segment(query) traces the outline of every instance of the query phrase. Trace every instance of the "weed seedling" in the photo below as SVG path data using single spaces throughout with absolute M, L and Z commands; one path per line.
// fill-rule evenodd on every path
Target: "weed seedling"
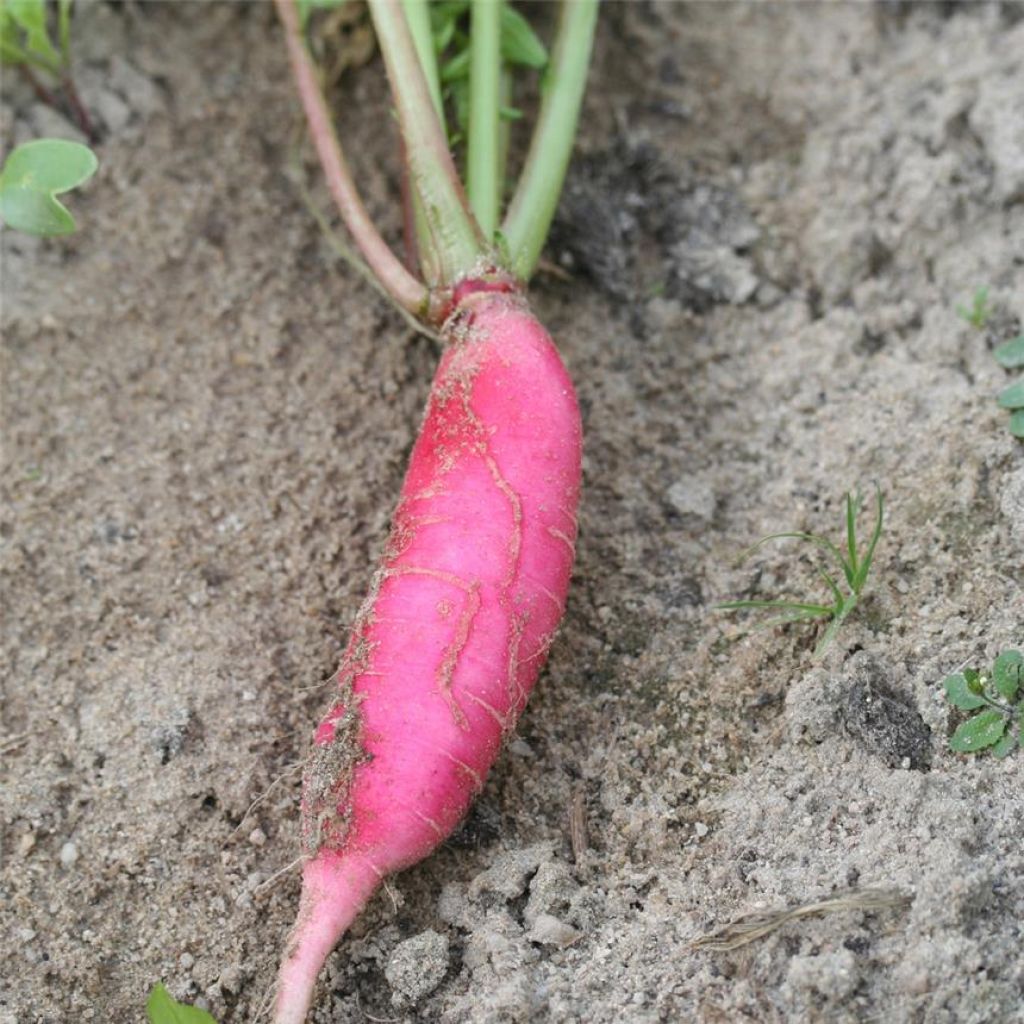
M 162 984 L 158 983 L 151 992 L 146 1005 L 146 1011 L 149 1024 L 216 1024 L 214 1018 L 204 1010 L 177 1002 Z
M 983 286 L 976 289 L 972 298 L 970 307 L 958 305 L 956 311 L 960 317 L 973 327 L 980 330 L 984 328 L 992 312 L 992 308 L 988 302 L 989 289 Z
M 973 753 L 989 748 L 997 759 L 1009 755 L 1021 742 L 1024 725 L 1024 655 L 1015 650 L 1007 650 L 998 655 L 989 671 L 967 669 L 949 676 L 943 683 L 948 700 L 960 710 L 979 712 L 960 724 L 949 741 L 951 749 L 960 753 Z
M 1009 431 L 1016 437 L 1024 439 L 1024 376 L 1006 388 L 998 395 L 998 405 L 1010 411 Z M 1024 333 L 1016 338 L 1004 343 L 996 348 L 993 354 L 999 364 L 1007 369 L 1018 369 L 1024 366 Z
M 48 105 L 70 117 L 89 140 L 96 141 L 95 129 L 80 98 L 71 74 L 71 29 L 73 0 L 56 0 L 56 4 L 48 4 L 46 0 L 4 0 L 0 5 L 0 59 L 4 65 L 18 68 L 38 98 Z
M 845 552 L 826 538 L 805 532 L 781 532 L 764 537 L 741 554 L 741 562 L 771 540 L 793 538 L 807 542 L 824 550 L 838 566 L 845 582 L 845 591 L 838 581 L 836 573 L 819 566 L 818 575 L 825 581 L 832 598 L 832 604 L 783 600 L 737 600 L 716 605 L 720 610 L 773 610 L 782 613 L 760 624 L 760 628 L 798 621 L 825 621 L 829 624 L 814 652 L 814 658 L 819 658 L 834 638 L 843 623 L 856 606 L 867 582 L 877 544 L 883 528 L 884 505 L 882 491 L 877 489 L 877 512 L 871 536 L 866 548 L 862 551 L 857 542 L 856 521 L 863 504 L 861 496 L 848 493 L 846 497 L 846 537 Z
M 57 139 L 41 139 L 22 144 L 12 151 L 0 172 L 0 217 L 8 227 L 33 235 L 46 236 L 66 235 L 77 230 L 74 218 L 56 197 L 82 184 L 92 176 L 98 165 L 96 157 L 88 147 L 75 142 Z

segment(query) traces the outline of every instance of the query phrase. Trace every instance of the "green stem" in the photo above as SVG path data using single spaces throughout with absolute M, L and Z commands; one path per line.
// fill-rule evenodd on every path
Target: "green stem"
M 61 74 L 61 66 L 51 61 L 47 58 L 34 52 L 12 45 L 5 44 L 2 48 L 3 59 L 11 65 L 23 67 L 33 67 L 59 79 Z
M 427 0 L 401 0 L 409 28 L 442 130 L 446 131 L 439 71 Z M 406 249 L 411 268 L 420 266 L 420 251 L 422 240 L 428 236 L 429 229 L 422 203 L 416 190 L 412 188 L 407 163 L 402 159 L 402 190 L 405 222 Z
M 312 61 L 303 42 L 295 0 L 276 0 L 278 12 L 285 29 L 287 47 L 295 80 L 306 114 L 310 132 L 323 168 L 328 187 L 348 229 L 375 275 L 387 291 L 398 304 L 415 315 L 426 315 L 429 302 L 428 290 L 404 267 L 378 232 L 367 212 L 356 189 L 341 147 L 334 130 Z
M 508 159 L 511 131 L 511 122 L 509 118 L 502 116 L 499 120 L 499 153 L 498 157 L 499 173 L 499 208 L 505 192 L 508 172 Z M 512 75 L 507 65 L 503 64 L 500 77 L 499 96 L 499 104 L 502 109 L 512 106 Z
M 485 251 L 484 241 L 469 209 L 436 112 L 432 104 L 429 89 L 399 0 L 370 0 L 371 13 L 383 55 L 405 146 L 412 187 L 422 204 L 426 229 L 419 246 L 421 261 L 428 286 L 433 289 L 454 283 L 474 271 Z
M 597 0 L 565 0 L 541 106 L 526 162 L 502 229 L 509 246 L 513 272 L 523 280 L 529 277 L 538 260 L 552 220 L 568 165 L 585 84 L 597 13 Z
M 59 47 L 62 61 L 65 68 L 70 68 L 70 20 L 72 0 L 58 0 L 58 33 Z
M 502 0 L 473 0 L 471 9 L 469 122 L 467 136 L 467 191 L 471 206 L 485 238 L 492 241 L 499 218 L 500 182 L 500 85 L 502 61 L 500 48 Z
M 441 122 L 442 130 L 445 129 L 443 104 L 437 58 L 434 43 L 427 0 L 402 0 L 406 18 L 427 84 L 434 107 Z

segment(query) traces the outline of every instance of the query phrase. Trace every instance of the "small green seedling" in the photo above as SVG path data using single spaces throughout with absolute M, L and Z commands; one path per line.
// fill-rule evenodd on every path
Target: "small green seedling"
M 967 323 L 979 330 L 984 328 L 992 312 L 992 308 L 988 301 L 989 289 L 983 286 L 975 290 L 970 307 L 958 305 L 956 311 Z
M 150 1024 L 216 1024 L 215 1019 L 206 1011 L 177 1002 L 162 984 L 158 983 L 151 992 L 146 1005 L 146 1012 Z
M 999 364 L 1007 369 L 1015 369 L 1024 367 L 1024 333 L 1017 337 L 1000 345 L 993 351 L 993 355 Z
M 55 197 L 82 184 L 92 176 L 98 165 L 97 158 L 89 148 L 78 143 L 59 139 L 40 139 L 20 145 L 8 157 L 0 174 L 0 218 L 10 227 L 32 235 L 55 236 L 68 234 L 76 230 L 76 223 L 67 209 Z
M 1024 727 L 1024 655 L 1015 650 L 1006 650 L 996 658 L 990 672 L 967 669 L 949 676 L 943 683 L 949 701 L 960 710 L 979 712 L 959 725 L 949 742 L 952 750 L 962 753 L 971 753 L 990 748 L 997 759 L 1007 756 L 1020 744 Z
M 0 5 L 0 56 L 6 64 L 28 66 L 58 77 L 65 71 L 69 61 L 70 45 L 70 24 L 72 0 L 59 0 L 57 7 L 57 40 L 51 38 L 45 0 L 1 0 Z
M 46 0 L 0 0 L 0 64 L 18 68 L 40 100 L 70 117 L 91 142 L 96 140 L 95 129 L 82 103 L 71 74 L 71 27 L 73 0 L 61 0 L 48 4 Z
M 1024 376 L 1004 389 L 998 396 L 998 402 L 1001 407 L 1010 411 L 1009 431 L 1016 437 L 1024 439 Z M 1016 369 L 1024 367 L 1024 334 L 995 348 L 993 354 L 997 361 L 1006 369 Z
M 814 651 L 815 660 L 822 655 L 860 599 L 870 572 L 877 544 L 883 529 L 884 505 L 880 488 L 877 492 L 877 512 L 871 536 L 866 549 L 862 553 L 857 542 L 856 521 L 863 504 L 861 496 L 848 493 L 846 497 L 846 547 L 845 552 L 823 536 L 802 532 L 781 532 L 764 537 L 741 554 L 741 562 L 768 542 L 776 539 L 793 538 L 808 542 L 824 550 L 840 567 L 846 586 L 845 593 L 834 575 L 819 566 L 818 573 L 827 585 L 833 599 L 831 604 L 782 600 L 741 600 L 722 603 L 716 606 L 722 610 L 764 609 L 780 611 L 782 614 L 761 624 L 759 629 L 790 622 L 823 620 L 830 623 Z

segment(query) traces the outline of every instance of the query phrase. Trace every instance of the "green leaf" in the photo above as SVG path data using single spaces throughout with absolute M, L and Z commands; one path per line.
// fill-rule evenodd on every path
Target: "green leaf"
M 456 21 L 454 17 L 451 17 L 434 24 L 433 31 L 433 37 L 435 50 L 438 55 L 442 54 L 450 44 L 455 33 L 456 27 Z
M 510 64 L 530 67 L 536 69 L 542 69 L 547 65 L 548 57 L 547 50 L 524 17 L 505 2 L 502 7 L 501 24 L 501 53 L 503 60 Z
M 880 488 L 877 488 L 877 512 L 874 527 L 868 548 L 861 561 L 859 567 L 851 584 L 855 594 L 859 595 L 865 583 L 870 572 L 876 548 L 882 533 L 884 521 L 884 499 Z
M 157 983 L 150 995 L 146 1005 L 146 1011 L 150 1024 L 216 1024 L 214 1018 L 206 1011 L 177 1002 L 161 983 Z
M 70 25 L 73 0 L 58 0 L 58 45 L 60 50 L 62 63 L 68 68 L 70 62 Z
M 714 607 L 721 610 L 768 609 L 787 610 L 817 617 L 830 618 L 834 612 L 833 608 L 816 604 L 778 600 L 738 600 L 718 604 Z
M 993 756 L 999 759 L 1006 757 L 1014 750 L 1017 745 L 1018 741 L 1017 737 L 1011 733 L 1006 733 L 994 746 L 992 750 Z
M 971 692 L 966 677 L 961 673 L 957 673 L 948 677 L 944 682 L 944 686 L 947 697 L 954 706 L 963 710 L 974 710 L 985 705 L 984 699 Z
M 1011 416 L 1009 426 L 1010 432 L 1016 437 L 1024 439 L 1024 409 L 1013 412 Z
M 1001 407 L 1009 409 L 1017 409 L 1024 408 L 1024 378 L 1023 378 L 1002 391 L 998 397 L 998 403 Z
M 4 8 L 16 24 L 26 33 L 26 49 L 38 55 L 48 62 L 60 67 L 62 63 L 60 56 L 50 40 L 46 24 L 46 12 L 44 0 L 5 0 Z
M 848 563 L 851 574 L 855 576 L 858 564 L 856 538 L 856 517 L 860 509 L 861 503 L 859 495 L 855 498 L 849 491 L 846 496 L 846 523 Z
M 446 93 L 451 99 L 454 110 L 454 120 L 458 130 L 451 140 L 453 145 L 463 137 L 468 122 L 469 112 L 469 81 L 468 74 L 464 77 L 454 80 L 447 87 Z
M 468 79 L 470 66 L 470 51 L 467 49 L 457 54 L 442 65 L 440 72 L 440 76 L 442 84 L 449 84 L 464 79 Z
M 0 58 L 5 63 L 13 65 L 23 64 L 28 60 L 28 56 L 24 52 L 20 45 L 20 33 L 14 21 L 8 12 L 5 4 L 0 3 Z
M 432 18 L 439 22 L 446 20 L 455 20 L 469 11 L 470 0 L 438 0 L 430 4 Z
M 98 165 L 96 157 L 88 147 L 68 140 L 44 139 L 26 143 L 16 148 L 9 156 L 0 175 L 0 217 L 11 227 L 30 234 L 51 236 L 67 234 L 75 230 L 75 222 L 68 210 L 54 197 L 83 183 L 91 177 Z
M 960 725 L 950 740 L 950 746 L 954 751 L 967 753 L 979 750 L 997 743 L 1004 734 L 1007 722 L 1005 716 L 999 710 L 991 709 L 980 712 Z
M 996 659 L 993 666 L 993 678 L 997 691 L 1005 698 L 1011 701 L 1015 699 L 1019 689 L 1024 681 L 1024 655 L 1015 650 L 1009 650 L 1001 653 Z
M 1010 369 L 1024 367 L 1024 333 L 1016 338 L 1002 344 L 993 351 L 994 358 L 1004 367 Z
M 972 303 L 969 308 L 960 305 L 956 307 L 957 314 L 974 327 L 979 329 L 984 327 L 990 314 L 990 309 L 988 303 L 988 296 L 989 288 L 980 286 L 975 292 L 972 298 Z

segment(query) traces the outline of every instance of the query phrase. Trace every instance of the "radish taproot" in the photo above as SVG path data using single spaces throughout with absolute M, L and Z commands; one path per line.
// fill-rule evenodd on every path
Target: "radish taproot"
M 319 727 L 304 779 L 302 834 L 306 860 L 299 918 L 281 970 L 277 1021 L 301 1022 L 322 962 L 384 876 L 421 860 L 449 835 L 464 814 L 526 703 L 563 612 L 574 555 L 581 449 L 580 419 L 572 386 L 551 341 L 517 295 L 477 290 L 467 281 L 465 296 L 445 324 L 443 335 L 449 343 L 432 388 L 424 424 L 415 445 L 383 560 L 355 625 L 338 676 L 340 693 Z
M 594 0 L 564 4 L 537 128 L 516 194 L 499 232 L 488 214 L 483 231 L 473 214 L 505 172 L 486 116 L 471 120 L 468 148 L 483 169 L 467 201 L 443 136 L 432 45 L 423 36 L 422 0 L 369 0 L 395 101 L 407 167 L 422 282 L 398 260 L 375 231 L 355 190 L 301 34 L 295 0 L 278 0 L 293 70 L 314 143 L 341 215 L 379 282 L 405 311 L 436 327 L 445 346 L 382 557 L 350 636 L 337 677 L 337 690 L 317 730 L 303 780 L 301 833 L 304 859 L 299 912 L 279 972 L 274 1024 L 301 1024 L 311 1003 L 319 972 L 331 950 L 387 874 L 412 865 L 434 850 L 459 823 L 523 710 L 563 614 L 574 557 L 581 468 L 581 421 L 572 384 L 551 339 L 529 309 L 523 284 L 537 262 L 565 172 L 585 79 L 596 13 Z M 496 33 L 500 20 L 475 14 L 496 0 L 473 0 L 473 32 Z M 496 40 L 475 38 L 472 52 L 493 55 Z M 500 98 L 494 89 L 483 101 L 498 119 Z

